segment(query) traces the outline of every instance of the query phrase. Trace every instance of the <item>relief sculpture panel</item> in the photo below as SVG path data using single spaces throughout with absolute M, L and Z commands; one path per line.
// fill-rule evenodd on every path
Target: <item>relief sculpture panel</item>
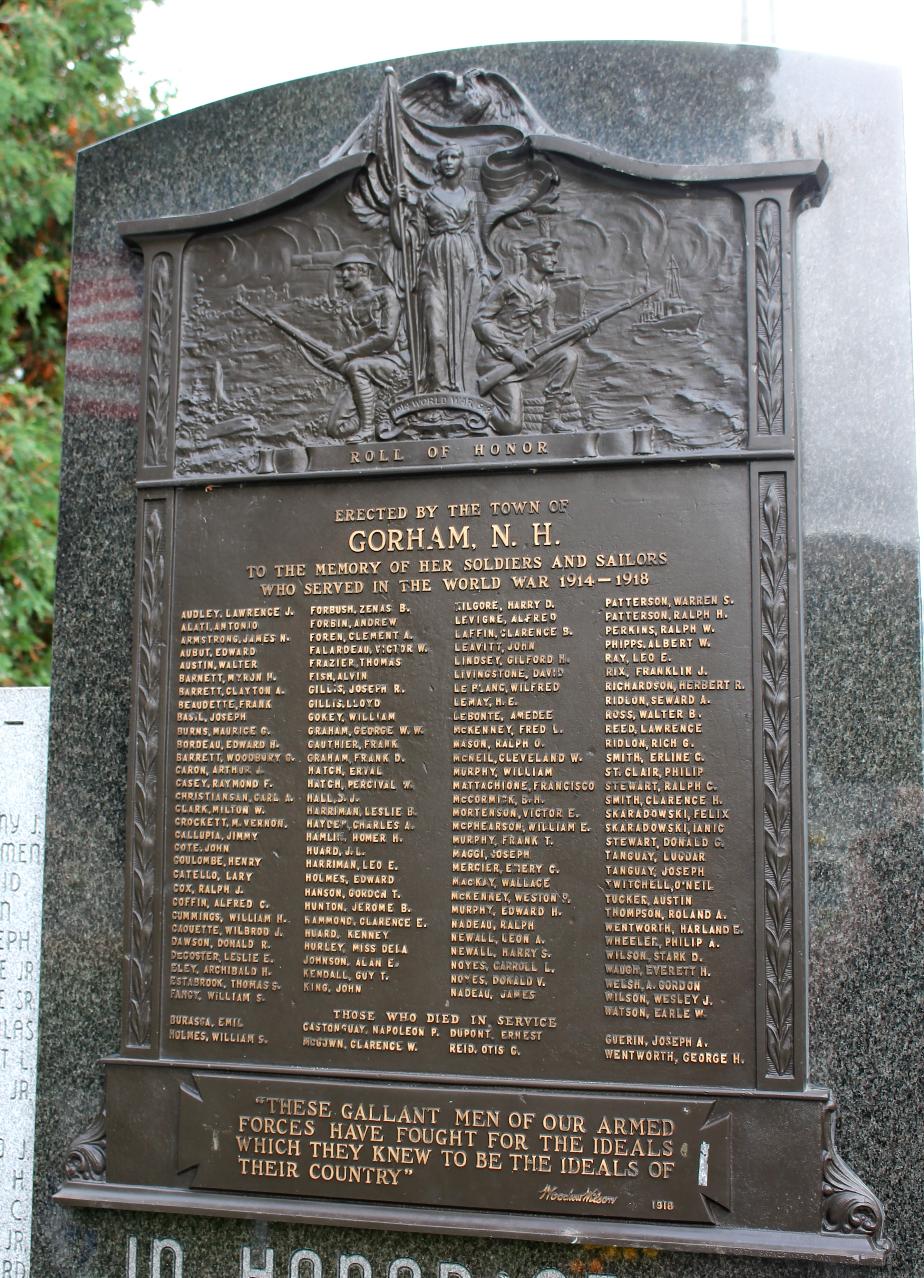
M 478 71 L 467 76 L 464 102 L 484 88 L 470 122 L 459 122 L 449 76 L 430 75 L 401 90 L 390 73 L 373 113 L 330 161 L 367 156 L 359 168 L 270 214 L 198 236 L 186 248 L 177 429 L 177 471 L 184 474 L 254 473 L 306 468 L 301 450 L 339 444 L 472 435 L 516 436 L 608 432 L 610 452 L 643 454 L 741 448 L 747 432 L 744 210 L 738 197 L 717 187 L 697 194 L 608 174 L 599 164 L 560 153 L 530 104 L 502 77 Z

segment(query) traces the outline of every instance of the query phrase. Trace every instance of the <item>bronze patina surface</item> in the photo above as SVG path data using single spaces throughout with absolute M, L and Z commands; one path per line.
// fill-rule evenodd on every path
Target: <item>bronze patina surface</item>
M 321 168 L 272 196 L 223 211 L 122 225 L 145 262 L 144 393 L 139 432 L 136 642 L 128 815 L 123 1041 L 107 1065 L 107 1116 L 74 1142 L 61 1202 L 787 1256 L 880 1263 L 886 1255 L 881 1206 L 834 1150 L 834 1102 L 808 1082 L 801 641 L 791 270 L 794 215 L 823 194 L 823 161 L 687 169 L 631 160 L 556 135 L 503 74 L 476 69 L 460 77 L 437 71 L 401 87 L 390 71 L 370 113 Z

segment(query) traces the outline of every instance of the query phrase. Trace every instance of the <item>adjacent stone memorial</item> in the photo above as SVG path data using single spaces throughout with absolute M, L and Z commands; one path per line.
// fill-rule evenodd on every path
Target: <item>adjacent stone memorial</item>
M 807 1259 L 880 1264 L 888 1252 L 882 1205 L 835 1148 L 835 1099 L 810 1070 L 799 399 L 795 307 L 813 315 L 813 279 L 799 272 L 801 226 L 825 220 L 830 158 L 795 142 L 755 161 L 743 142 L 737 162 L 619 153 L 605 125 L 606 148 L 548 124 L 529 53 L 500 50 L 467 70 L 368 71 L 343 141 L 304 152 L 306 175 L 223 208 L 215 199 L 125 201 L 98 234 L 119 237 L 125 327 L 140 354 L 120 1042 L 108 1044 L 100 1117 L 71 1131 L 54 1210 L 94 1207 L 464 1235 Z M 176 1278 L 184 1265 L 182 1243 L 168 1239 Z
M 0 1273 L 13 1278 L 27 1278 L 29 1271 L 39 981 L 42 911 L 42 889 L 49 698 L 47 688 L 0 688 L 0 1067 L 3 1076 L 1 1110 L 4 1121 L 0 1138 Z

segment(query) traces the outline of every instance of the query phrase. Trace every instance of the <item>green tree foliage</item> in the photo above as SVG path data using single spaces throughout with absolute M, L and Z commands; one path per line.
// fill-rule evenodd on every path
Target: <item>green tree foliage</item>
M 124 85 L 121 53 L 143 0 L 0 0 L 0 684 L 49 682 L 58 475 L 71 222 L 76 155 L 79 148 L 154 117 L 157 102 L 145 106 Z

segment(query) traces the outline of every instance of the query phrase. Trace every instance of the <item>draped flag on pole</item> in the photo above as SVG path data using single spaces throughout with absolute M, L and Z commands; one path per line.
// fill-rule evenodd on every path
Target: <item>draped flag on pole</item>
M 459 76 L 449 72 L 432 72 L 399 89 L 393 72 L 388 71 L 377 105 L 345 142 L 326 157 L 326 162 L 365 150 L 370 156 L 348 199 L 356 219 L 365 226 L 381 227 L 393 222 L 396 187 L 403 182 L 412 193 L 421 193 L 432 185 L 434 161 L 439 150 L 452 141 L 463 148 L 469 166 L 478 161 L 484 208 L 482 231 L 487 257 L 496 271 L 499 263 L 491 241 L 498 225 L 529 210 L 535 213 L 551 213 L 559 178 L 553 165 L 533 150 L 529 135 L 551 131 L 529 102 L 504 76 L 475 68 Z M 392 281 L 403 290 L 403 278 Z

